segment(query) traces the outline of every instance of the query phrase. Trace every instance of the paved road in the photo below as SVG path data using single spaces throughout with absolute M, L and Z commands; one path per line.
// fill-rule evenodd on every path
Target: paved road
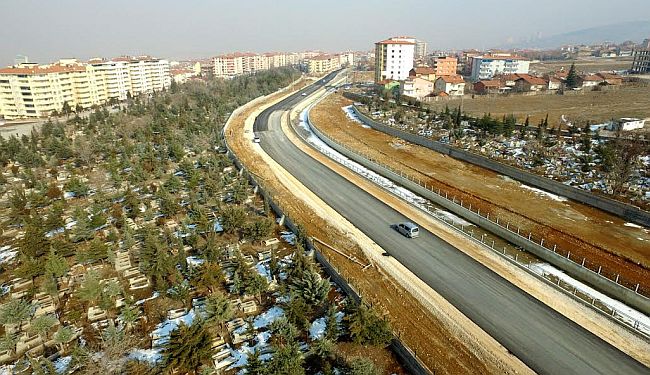
M 479 326 L 535 371 L 541 374 L 649 374 L 650 370 L 640 363 L 546 306 L 460 251 L 427 231 L 421 231 L 421 238 L 407 239 L 391 229 L 390 225 L 408 219 L 401 214 L 308 156 L 291 143 L 280 129 L 280 117 L 284 110 L 292 107 L 304 97 L 299 93 L 259 114 L 254 129 L 261 138 L 261 145 L 265 151 L 311 190 L 434 289 Z

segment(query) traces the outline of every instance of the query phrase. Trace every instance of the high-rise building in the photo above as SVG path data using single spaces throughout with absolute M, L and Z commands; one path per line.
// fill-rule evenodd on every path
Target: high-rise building
M 379 82 L 383 80 L 403 80 L 407 78 L 414 65 L 415 46 L 416 42 L 415 38 L 409 37 L 394 37 L 375 43 L 375 82 Z
M 56 111 L 60 112 L 66 103 L 72 110 L 78 107 L 85 108 L 102 104 L 112 99 L 125 100 L 129 94 L 135 95 L 160 91 L 170 86 L 169 63 L 165 60 L 144 56 L 140 57 L 122 57 L 111 60 L 94 59 L 85 64 L 73 59 L 63 59 L 53 64 L 41 65 L 33 63 L 23 63 L 0 70 L 0 115 L 7 119 L 45 117 Z
M 427 54 L 427 43 L 425 42 L 420 40 L 416 40 L 415 51 L 415 58 L 420 60 L 425 58 Z
M 641 74 L 650 73 L 650 49 L 640 49 L 634 51 L 634 58 L 631 70 L 634 73 Z

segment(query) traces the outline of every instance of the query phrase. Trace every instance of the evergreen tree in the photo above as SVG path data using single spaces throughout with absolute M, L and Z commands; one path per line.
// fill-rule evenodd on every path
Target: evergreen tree
M 348 328 L 350 336 L 354 343 L 366 345 L 383 346 L 388 344 L 392 338 L 389 322 L 378 317 L 375 312 L 362 303 L 360 304 L 351 304 L 349 313 L 345 318 L 348 324 Z
M 195 373 L 204 365 L 208 365 L 212 362 L 211 351 L 212 340 L 210 336 L 209 330 L 205 328 L 204 323 L 199 319 L 189 326 L 182 323 L 176 330 L 172 331 L 167 342 L 163 346 L 163 360 L 165 372 L 170 373 L 186 373 L 190 372 Z
M 248 355 L 248 358 L 246 366 L 244 366 L 247 375 L 263 375 L 267 374 L 266 368 L 266 364 L 259 358 L 261 354 L 257 348 L 255 348 L 252 353 Z
M 374 364 L 370 359 L 362 357 L 356 357 L 351 359 L 348 365 L 348 368 L 345 375 L 380 375 L 381 372 L 376 368 Z
M 0 324 L 7 325 L 17 324 L 21 323 L 26 320 L 30 319 L 32 315 L 32 308 L 33 306 L 29 303 L 21 299 L 10 298 L 9 300 L 0 306 Z
M 572 63 L 568 72 L 565 83 L 568 88 L 572 89 L 578 87 L 579 83 L 579 78 L 576 72 L 575 63 Z
M 329 280 L 321 278 L 321 277 L 316 271 L 309 269 L 303 273 L 302 277 L 296 277 L 291 280 L 290 286 L 290 290 L 297 295 L 301 296 L 302 299 L 311 306 L 315 306 L 324 302 L 330 289 Z
M 222 325 L 229 320 L 234 316 L 234 312 L 231 304 L 228 298 L 222 293 L 217 291 L 209 295 L 207 299 L 205 304 L 206 318 L 209 322 L 213 322 L 217 324 Z

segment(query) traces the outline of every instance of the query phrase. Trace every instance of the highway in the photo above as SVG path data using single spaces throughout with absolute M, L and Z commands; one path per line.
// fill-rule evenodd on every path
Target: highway
M 398 212 L 304 153 L 291 142 L 282 131 L 280 125 L 282 114 L 305 98 L 301 91 L 262 112 L 255 120 L 254 130 L 261 139 L 261 146 L 269 155 L 319 197 L 394 257 L 532 369 L 541 374 L 649 374 L 650 369 L 543 304 L 498 275 L 431 233 L 421 229 L 420 238 L 407 239 L 390 228 L 391 224 L 409 220 Z M 321 86 L 334 77 L 330 75 L 314 86 Z M 310 93 L 319 87 L 308 87 L 305 92 Z

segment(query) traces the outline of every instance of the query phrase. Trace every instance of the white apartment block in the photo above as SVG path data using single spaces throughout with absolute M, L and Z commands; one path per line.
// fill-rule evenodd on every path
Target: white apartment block
M 427 53 L 427 43 L 425 42 L 420 40 L 416 40 L 415 51 L 415 58 L 418 59 L 424 59 Z
M 506 56 L 500 55 L 496 56 L 492 55 L 485 55 L 472 57 L 471 64 L 471 79 L 474 81 L 490 79 L 496 75 L 519 74 L 528 74 L 530 61 L 518 56 Z
M 393 37 L 389 39 L 375 43 L 375 82 L 386 80 L 403 80 L 407 78 L 414 65 L 415 46 L 416 40 L 410 37 Z
M 302 60 L 298 54 L 273 53 L 258 54 L 252 53 L 240 53 L 236 53 L 221 55 L 213 58 L 213 73 L 215 77 L 230 78 L 240 75 L 249 74 L 268 69 L 299 64 L 298 63 Z
M 73 59 L 65 59 L 53 64 L 43 65 L 28 63 L 6 68 L 0 70 L 0 116 L 8 119 L 45 117 L 56 111 L 62 111 L 65 102 L 74 110 L 77 106 L 84 108 L 102 104 L 112 99 L 125 100 L 129 94 L 134 95 L 161 91 L 171 85 L 168 61 L 147 57 L 132 57 L 110 60 L 94 59 L 85 64 Z

